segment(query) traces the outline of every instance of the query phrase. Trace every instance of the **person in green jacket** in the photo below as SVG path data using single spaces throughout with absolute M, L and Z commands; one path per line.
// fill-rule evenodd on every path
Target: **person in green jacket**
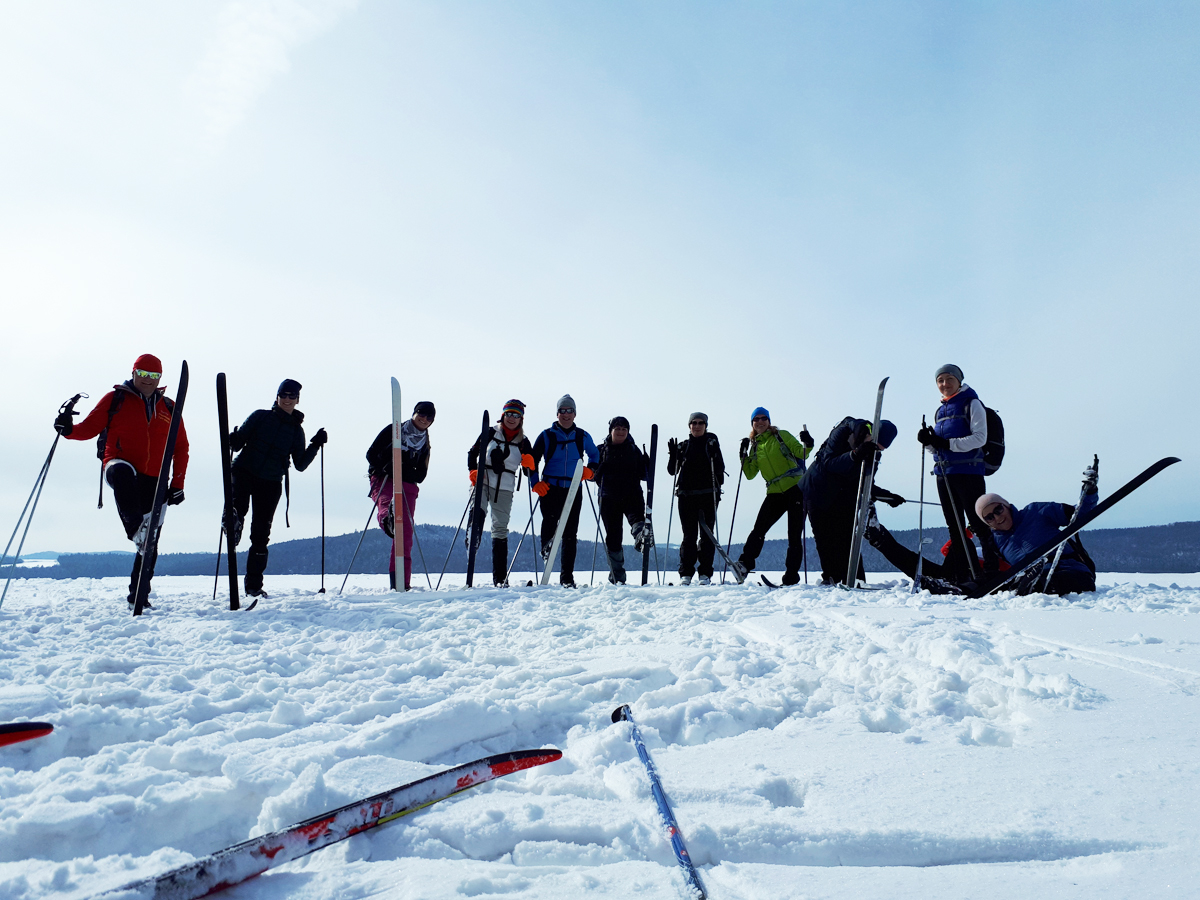
M 759 511 L 753 528 L 746 540 L 741 554 L 733 567 L 739 583 L 754 569 L 757 558 L 763 547 L 767 531 L 786 513 L 788 517 L 788 547 L 782 584 L 787 585 L 796 584 L 800 581 L 799 570 L 804 558 L 803 530 L 805 517 L 804 497 L 800 485 L 805 469 L 805 462 L 815 442 L 806 429 L 801 431 L 799 440 L 791 434 L 771 425 L 769 411 L 760 406 L 752 412 L 750 436 L 742 440 L 739 454 L 743 473 L 748 480 L 761 473 L 766 485 L 767 492 Z

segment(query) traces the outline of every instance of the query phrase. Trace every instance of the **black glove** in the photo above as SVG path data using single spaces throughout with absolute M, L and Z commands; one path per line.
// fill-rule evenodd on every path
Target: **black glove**
M 668 447 L 669 461 L 674 464 L 678 462 L 680 458 L 679 444 L 676 438 L 670 438 L 668 441 Z
M 906 499 L 892 492 L 876 488 L 876 492 L 877 498 L 891 507 L 896 508 L 905 503 Z
M 181 504 L 185 498 L 185 494 L 183 488 L 170 488 L 167 493 L 167 505 L 172 506 Z
M 312 437 L 310 443 L 313 445 L 320 446 L 326 444 L 328 437 L 324 428 L 320 428 Z
M 811 434 L 807 430 L 806 428 L 803 428 L 799 435 L 800 440 L 804 446 L 811 449 L 814 446 L 815 442 Z
M 68 411 L 64 411 L 57 416 L 54 423 L 54 427 L 57 433 L 63 436 L 69 436 L 73 430 L 73 424 L 72 417 L 75 413 Z
M 750 437 L 746 437 L 742 439 L 739 450 L 739 458 L 743 460 L 748 457 L 750 445 Z
M 855 448 L 851 453 L 852 459 L 856 462 L 861 463 L 869 459 L 873 459 L 875 453 L 879 450 L 878 445 L 871 441 L 866 441 Z
M 926 426 L 918 431 L 917 439 L 921 444 L 938 450 L 947 451 L 950 449 L 949 440 L 936 434 L 932 428 Z

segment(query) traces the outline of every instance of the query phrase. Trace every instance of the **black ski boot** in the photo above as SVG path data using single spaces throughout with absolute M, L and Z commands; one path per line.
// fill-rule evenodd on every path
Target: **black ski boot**
M 507 587 L 508 538 L 492 538 L 492 557 L 493 579 L 494 585 L 498 587 Z

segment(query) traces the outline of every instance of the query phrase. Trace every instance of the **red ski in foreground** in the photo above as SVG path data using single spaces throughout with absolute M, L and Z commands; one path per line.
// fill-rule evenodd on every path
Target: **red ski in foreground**
M 498 754 L 427 777 L 417 781 L 339 808 L 273 833 L 248 840 L 161 875 L 140 880 L 98 895 L 102 897 L 144 898 L 148 900 L 193 900 L 228 888 L 268 870 L 364 831 L 410 814 L 475 786 L 503 776 L 558 760 L 563 755 L 559 750 L 544 749 Z
M 0 747 L 43 736 L 53 731 L 53 725 L 42 722 L 24 722 L 20 723 L 4 724 L 0 725 Z

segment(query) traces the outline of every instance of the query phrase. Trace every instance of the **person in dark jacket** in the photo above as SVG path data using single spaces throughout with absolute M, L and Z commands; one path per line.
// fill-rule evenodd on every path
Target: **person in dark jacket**
M 404 502 L 406 506 L 403 531 L 404 591 L 411 590 L 412 561 L 411 556 L 416 501 L 419 495 L 419 487 L 428 473 L 430 446 L 428 431 L 436 416 L 435 405 L 429 401 L 422 401 L 416 404 L 411 418 L 402 423 L 402 474 Z M 380 527 L 393 541 L 389 559 L 389 585 L 394 590 L 397 586 L 395 567 L 395 513 L 394 506 L 392 425 L 383 428 L 366 453 L 368 463 L 369 495 L 376 504 L 377 516 Z
M 946 564 L 959 580 L 969 580 L 972 576 L 962 532 L 964 517 L 967 524 L 980 539 L 984 558 L 984 572 L 996 572 L 1000 556 L 991 533 L 975 512 L 976 501 L 986 492 L 984 450 L 988 438 L 986 409 L 975 391 L 963 382 L 963 371 L 955 364 L 946 364 L 935 372 L 936 385 L 942 396 L 933 427 L 923 427 L 916 436 L 919 442 L 932 449 L 939 496 L 953 545 Z
M 134 361 L 131 378 L 108 392 L 82 421 L 75 425 L 69 412 L 61 413 L 55 422 L 56 432 L 71 440 L 87 440 L 103 434 L 103 477 L 112 489 L 116 506 L 127 536 L 137 548 L 127 600 L 131 607 L 136 605 L 135 593 L 140 593 L 143 606 L 151 609 L 148 599 L 157 556 L 157 542 L 152 542 L 153 550 L 145 560 L 143 553 L 174 405 L 160 385 L 163 364 L 155 355 L 143 354 Z M 167 505 L 176 505 L 184 501 L 184 481 L 189 458 L 189 445 L 185 427 L 181 418 L 172 461 L 172 473 L 167 496 Z M 159 531 L 166 511 L 160 512 Z
M 896 426 L 888 420 L 881 420 L 877 439 L 873 439 L 871 421 L 846 416 L 831 432 L 816 453 L 805 476 L 804 485 L 809 518 L 822 568 L 822 584 L 838 584 L 844 582 L 848 573 L 860 479 L 864 464 L 878 465 L 879 454 L 892 443 L 896 434 Z M 870 500 L 880 500 L 896 507 L 904 502 L 903 498 L 874 484 Z M 865 580 L 865 571 L 860 558 L 857 580 Z
M 232 462 L 234 506 L 237 517 L 230 540 L 235 547 L 240 543 L 244 520 L 254 501 L 244 583 L 246 595 L 265 598 L 263 578 L 268 559 L 268 545 L 275 512 L 286 482 L 291 463 L 299 472 L 306 470 L 328 438 L 324 428 L 318 430 L 306 447 L 303 424 L 304 414 L 296 409 L 302 385 L 293 379 L 285 379 L 278 388 L 276 400 L 270 409 L 255 410 L 230 436 L 230 447 L 238 454 Z
M 646 478 L 648 461 L 629 434 L 629 422 L 624 416 L 615 416 L 609 423 L 609 434 L 599 449 L 599 464 L 596 474 L 599 493 L 600 516 L 605 532 L 605 539 L 611 583 L 625 584 L 627 576 L 624 566 L 623 531 L 622 516 L 629 521 L 635 549 L 640 553 L 654 544 L 650 523 L 645 520 L 645 505 L 641 484 Z
M 689 585 L 694 574 L 698 573 L 700 585 L 711 584 L 715 546 L 699 526 L 702 520 L 715 535 L 717 509 L 725 474 L 725 468 L 718 438 L 707 430 L 708 418 L 704 412 L 694 412 L 689 418 L 689 436 L 681 441 L 672 438 L 668 442 L 668 474 L 674 477 L 682 535 L 679 550 L 679 574 L 683 585 Z
M 557 407 L 557 421 L 539 434 L 532 447 L 534 463 L 542 465 L 541 478 L 531 486 L 541 499 L 542 520 L 540 531 L 543 559 L 548 561 L 560 517 L 566 515 L 561 545 L 560 584 L 574 588 L 574 565 L 577 549 L 577 533 L 582 501 L 582 491 L 578 492 L 570 509 L 564 510 L 570 483 L 579 460 L 584 459 L 583 480 L 592 480 L 599 460 L 598 451 L 590 435 L 575 425 L 576 409 L 574 399 L 568 394 L 559 399 Z

